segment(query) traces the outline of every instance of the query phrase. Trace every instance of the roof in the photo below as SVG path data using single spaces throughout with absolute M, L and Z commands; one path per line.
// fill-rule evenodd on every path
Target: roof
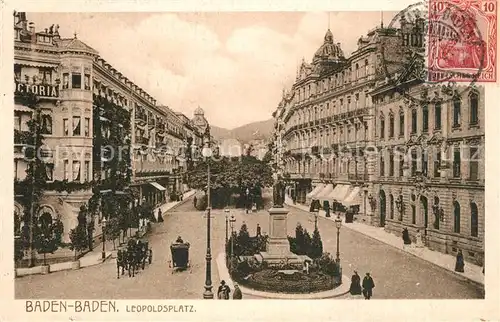
M 59 48 L 68 50 L 73 51 L 85 52 L 90 53 L 98 56 L 98 52 L 94 49 L 83 42 L 76 38 L 71 38 L 69 39 L 61 39 L 56 42 L 56 43 Z

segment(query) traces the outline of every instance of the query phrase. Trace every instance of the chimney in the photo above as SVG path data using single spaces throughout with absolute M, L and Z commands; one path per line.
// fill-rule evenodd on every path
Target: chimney
M 35 33 L 35 24 L 32 22 L 30 22 L 29 25 L 29 32 L 33 34 Z

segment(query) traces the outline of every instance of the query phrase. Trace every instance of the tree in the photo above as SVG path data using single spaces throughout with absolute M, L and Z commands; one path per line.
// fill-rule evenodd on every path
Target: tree
M 305 254 L 304 245 L 304 230 L 301 224 L 299 223 L 298 222 L 295 231 L 295 250 L 297 255 L 303 255 Z
M 78 226 L 70 230 L 70 235 L 69 235 L 71 243 L 70 243 L 69 247 L 70 249 L 75 251 L 75 262 L 77 259 L 77 253 L 82 251 L 86 249 L 87 247 L 87 231 L 85 227 Z
M 121 219 L 118 217 L 113 217 L 115 218 L 111 218 L 108 220 L 104 229 L 104 233 L 107 239 L 113 241 L 113 249 L 116 249 L 115 241 L 120 235 L 121 231 L 121 227 L 120 223 Z
M 307 255 L 309 252 L 311 248 L 311 237 L 306 228 L 304 231 L 304 239 L 302 247 L 302 253 L 303 255 Z
M 237 243 L 239 245 L 242 252 L 242 255 L 254 255 L 252 254 L 248 254 L 248 251 L 251 245 L 250 244 L 251 241 L 250 238 L 247 225 L 243 223 L 238 234 Z
M 58 248 L 59 244 L 53 233 L 52 227 L 44 231 L 44 230 L 40 229 L 38 230 L 35 236 L 36 236 L 34 244 L 36 249 L 39 254 L 43 254 L 43 265 L 46 265 L 46 253 L 53 253 Z
M 307 254 L 310 258 L 315 259 L 320 257 L 323 253 L 323 247 L 321 237 L 319 231 L 316 227 L 313 233 L 311 244 L 308 254 Z

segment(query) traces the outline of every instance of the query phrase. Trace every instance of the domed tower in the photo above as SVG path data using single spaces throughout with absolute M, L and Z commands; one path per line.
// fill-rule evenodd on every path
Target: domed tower
M 324 42 L 319 48 L 314 55 L 312 63 L 316 67 L 315 69 L 321 72 L 325 72 L 333 68 L 337 67 L 341 64 L 345 62 L 344 54 L 340 46 L 340 43 L 334 43 L 333 35 L 330 29 L 328 29 L 324 37 Z
M 200 107 L 198 107 L 194 112 L 194 117 L 192 120 L 194 124 L 198 129 L 201 132 L 199 133 L 203 133 L 206 131 L 209 124 L 204 115 L 204 112 L 202 108 Z

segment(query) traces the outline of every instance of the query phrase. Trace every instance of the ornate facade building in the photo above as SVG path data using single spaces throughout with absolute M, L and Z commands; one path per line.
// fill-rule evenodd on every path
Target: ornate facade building
M 122 178 L 130 174 L 131 188 L 141 201 L 145 199 L 154 204 L 164 201 L 170 193 L 182 190 L 181 174 L 185 168 L 185 148 L 188 136 L 195 142 L 200 142 L 202 134 L 186 116 L 173 112 L 170 108 L 161 105 L 150 95 L 100 57 L 97 51 L 81 41 L 77 37 L 66 39 L 60 37 L 58 24 L 37 32 L 33 23 L 28 23 L 25 12 L 15 13 L 14 28 L 14 81 L 15 85 L 14 128 L 14 178 L 18 183 L 26 178 L 27 163 L 26 158 L 26 134 L 35 109 L 22 99 L 27 95 L 34 95 L 40 100 L 36 109 L 40 111 L 44 146 L 41 150 L 45 165 L 47 186 L 43 194 L 40 208 L 35 212 L 41 220 L 60 220 L 64 227 L 64 240 L 68 240 L 68 231 L 76 226 L 79 207 L 89 201 L 96 183 L 110 178 L 110 169 L 104 164 L 117 156 L 122 168 L 116 175 Z M 15 222 L 20 223 L 24 211 L 21 200 L 24 196 L 16 191 L 15 204 Z M 17 223 L 15 232 L 20 233 L 21 226 Z M 96 235 L 100 234 L 101 227 L 96 226 Z
M 402 19 L 400 29 L 378 27 L 358 40 L 358 49 L 348 58 L 344 57 L 339 44 L 334 42 L 331 31 L 326 32 L 323 45 L 316 52 L 311 64 L 302 62 L 297 78 L 290 91 L 284 91 L 282 99 L 273 115 L 275 119 L 275 164 L 291 184 L 288 190 L 297 203 L 307 203 L 316 198 L 323 207 L 353 211 L 356 215 L 356 220 L 381 227 L 399 236 L 405 226 L 413 237 L 420 232 L 427 247 L 454 255 L 461 248 L 466 259 L 482 265 L 484 260 L 484 89 L 471 86 L 429 86 L 416 79 L 412 70 L 404 68 L 408 52 L 418 52 L 423 49 L 419 41 L 409 43 L 408 39 L 419 39 L 421 32 L 421 20 L 417 19 L 413 24 Z M 390 66 L 391 62 L 400 62 L 399 66 Z

